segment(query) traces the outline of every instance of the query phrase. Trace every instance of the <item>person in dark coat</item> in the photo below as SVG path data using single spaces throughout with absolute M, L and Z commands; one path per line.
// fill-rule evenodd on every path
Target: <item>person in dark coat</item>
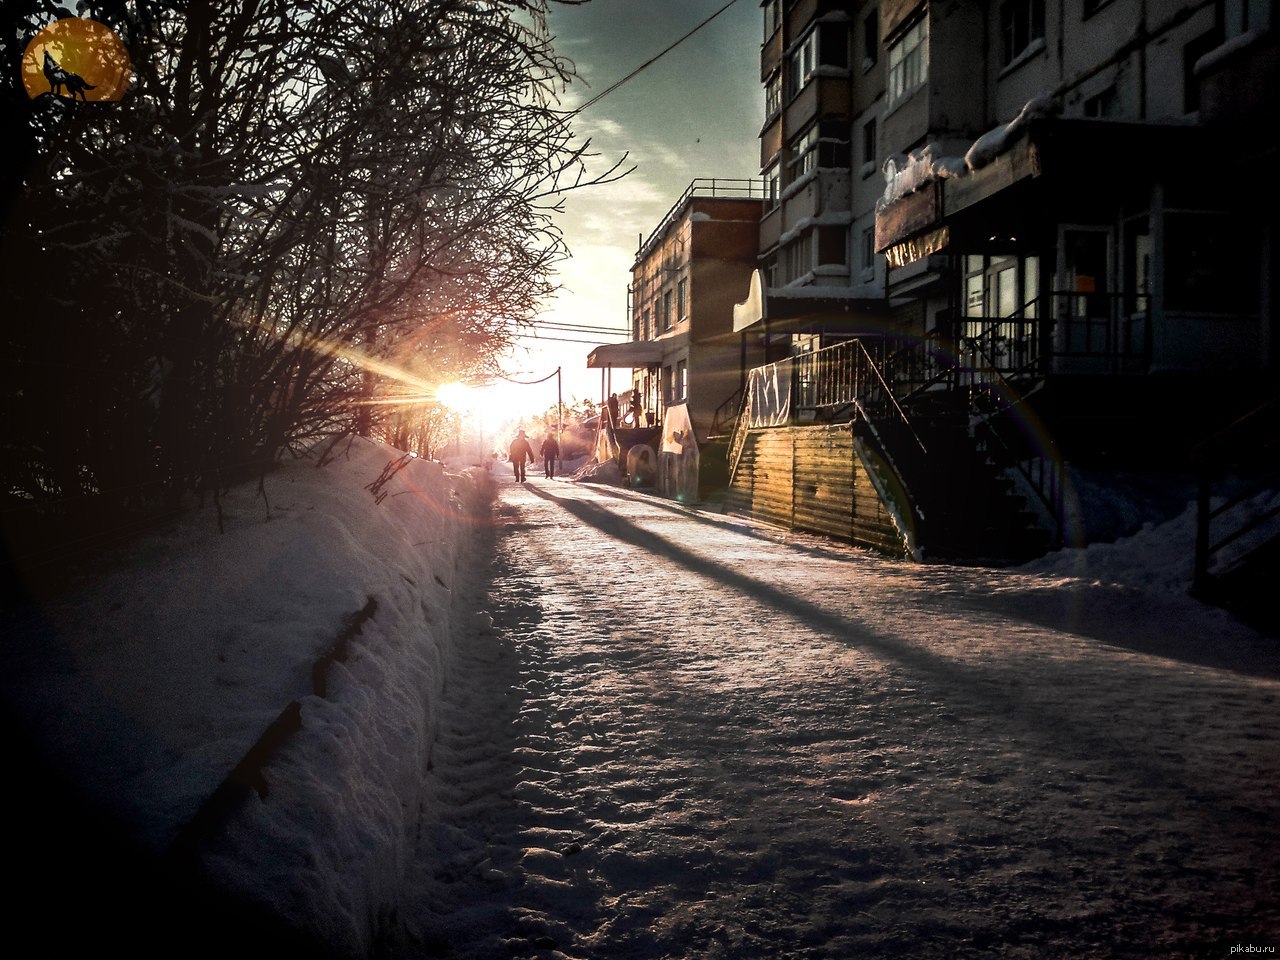
M 615 436 L 617 428 L 619 424 L 619 399 L 617 393 L 612 393 L 607 401 L 608 425 L 608 434 L 611 438 Z
M 524 482 L 526 478 L 525 462 L 533 462 L 535 458 L 533 450 L 525 436 L 525 432 L 522 428 L 509 446 L 509 457 L 513 467 L 515 477 L 518 482 Z
M 556 462 L 560 454 L 560 448 L 554 434 L 548 434 L 541 446 L 540 451 L 544 460 L 544 468 L 545 478 L 554 479 Z

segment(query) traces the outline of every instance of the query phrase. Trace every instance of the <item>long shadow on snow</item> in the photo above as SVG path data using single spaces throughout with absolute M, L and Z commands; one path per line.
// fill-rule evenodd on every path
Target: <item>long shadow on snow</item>
M 1241 642 L 1224 643 L 1221 638 L 1188 640 L 1185 633 L 1134 633 L 1128 626 L 1134 619 L 1133 608 L 1148 602 L 1142 594 L 1119 586 L 1104 589 L 1092 585 L 1080 593 L 1058 587 L 1052 590 L 992 588 L 990 576 L 1005 577 L 1010 571 L 945 565 L 939 582 L 953 586 L 959 568 L 969 581 L 965 593 L 947 592 L 942 599 L 949 606 L 969 609 L 981 614 L 997 613 L 1030 623 L 1093 639 L 1105 644 L 1156 657 L 1234 672 L 1246 676 L 1270 679 L 1280 678 L 1280 652 L 1274 639 L 1240 622 L 1240 631 L 1256 635 Z M 711 518 L 690 508 L 664 502 L 657 498 L 593 485 L 592 491 L 615 499 L 657 507 L 699 523 L 771 543 L 780 541 L 743 524 Z M 848 561 L 848 555 L 804 544 L 787 543 L 788 549 L 822 559 Z M 1187 598 L 1185 609 L 1193 615 L 1217 616 L 1221 611 L 1206 611 L 1204 605 Z M 928 566 L 915 575 L 929 579 Z M 1214 624 L 1206 624 L 1206 632 L 1213 632 Z
M 1006 723 L 1016 720 L 1037 736 L 1041 756 L 1057 754 L 1064 760 L 1113 757 L 1117 773 L 1126 779 L 1165 785 L 1177 784 L 1181 794 L 1211 817 L 1215 810 L 1225 817 L 1237 801 L 1232 796 L 1199 789 L 1183 781 L 1177 766 L 1153 760 L 1151 744 L 1111 725 L 1103 729 L 1081 726 L 1081 714 L 1050 710 L 1033 695 L 1020 692 L 1016 668 L 1001 672 L 991 667 L 976 668 L 883 635 L 873 634 L 864 626 L 696 554 L 601 507 L 586 502 L 558 497 L 530 485 L 526 488 L 531 494 L 552 502 L 606 534 L 742 592 L 837 639 L 869 649 L 916 671 L 939 687 L 964 696 L 974 707 Z M 1066 675 L 1067 666 L 1061 664 L 1063 685 L 1081 681 Z
M 745 523 L 736 523 L 732 521 L 715 519 L 692 508 L 670 503 L 659 497 L 620 491 L 600 486 L 591 486 L 592 491 L 611 498 L 652 506 L 702 524 L 770 543 L 778 543 L 780 540 Z M 791 543 L 787 546 L 794 551 L 829 560 L 848 560 L 848 555 L 811 545 Z M 851 546 L 850 549 L 870 549 Z M 785 532 L 779 529 L 780 534 Z

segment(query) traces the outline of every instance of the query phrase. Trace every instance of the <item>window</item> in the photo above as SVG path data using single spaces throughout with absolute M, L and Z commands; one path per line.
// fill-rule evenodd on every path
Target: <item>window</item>
M 1006 0 L 1001 5 L 1000 10 L 1003 45 L 1003 64 L 1008 65 L 1020 56 L 1035 40 L 1044 38 L 1045 29 L 1044 0 Z
M 787 281 L 792 282 L 804 277 L 813 270 L 813 230 L 804 233 L 785 250 L 786 262 Z
M 764 172 L 766 203 L 771 208 L 777 205 L 780 199 L 780 183 L 781 169 L 779 163 L 774 163 Z
M 685 277 L 678 281 L 677 288 L 677 320 L 682 321 L 687 319 L 689 314 L 688 289 L 688 281 Z
M 674 385 L 675 395 L 676 402 L 687 400 L 688 396 L 688 369 L 686 360 L 679 360 L 676 365 L 676 377 Z
M 864 273 L 874 271 L 875 261 L 875 230 L 873 226 L 863 230 L 861 236 L 861 244 L 860 267 Z
M 862 126 L 862 161 L 864 165 L 870 164 L 874 169 L 877 149 L 877 140 L 876 121 L 873 117 Z
M 847 25 L 842 23 L 823 23 L 816 26 L 791 53 L 787 61 L 785 96 L 789 100 L 794 98 L 821 66 L 847 70 L 849 63 L 849 33 Z
M 764 6 L 764 37 L 766 41 L 782 26 L 782 5 L 781 0 L 769 0 Z
M 927 80 L 928 64 L 928 18 L 922 18 L 913 25 L 888 49 L 888 102 L 892 105 L 902 100 Z
M 671 330 L 673 323 L 672 300 L 672 292 L 670 290 L 663 292 L 662 301 L 662 321 L 664 330 Z
M 642 322 L 640 339 L 651 339 L 653 330 L 650 310 L 646 309 L 643 313 L 643 318 Z
M 1170 212 L 1166 215 L 1165 258 L 1165 305 L 1168 310 L 1220 314 L 1257 314 L 1260 302 L 1260 257 L 1241 253 L 1258 250 L 1258 231 L 1252 223 L 1222 214 Z
M 791 54 L 788 61 L 787 91 L 788 99 L 794 98 L 808 81 L 817 67 L 817 45 L 818 31 L 811 32 Z
M 819 61 L 822 65 L 840 68 L 847 68 L 849 64 L 849 40 L 847 27 L 839 23 L 822 23 L 816 32 L 819 39 Z
M 811 125 L 789 146 L 789 156 L 787 170 L 787 184 L 793 183 L 818 168 L 849 168 L 850 143 L 839 136 L 844 128 L 837 121 Z
M 1091 118 L 1109 118 L 1117 116 L 1119 112 L 1118 96 L 1114 84 L 1101 92 L 1085 100 L 1083 106 L 1085 116 Z
M 868 69 L 877 62 L 879 50 L 879 35 L 878 12 L 873 9 L 866 17 L 864 23 L 863 46 L 864 57 L 862 66 L 864 70 Z
M 777 72 L 768 80 L 765 90 L 765 119 L 771 118 L 781 111 L 783 89 L 781 72 Z
M 674 402 L 673 385 L 674 387 L 673 374 L 673 368 L 670 366 L 663 366 L 661 374 L 661 388 L 663 397 L 664 405 L 669 405 Z
M 834 226 L 821 226 L 817 228 L 818 238 L 818 263 L 822 265 L 832 265 L 847 266 L 847 232 L 844 227 Z
M 1125 224 L 1125 238 L 1124 289 L 1127 295 L 1125 308 L 1128 313 L 1145 313 L 1149 308 L 1148 298 L 1151 291 L 1151 267 L 1152 247 L 1148 217 L 1143 216 L 1132 219 Z
M 976 321 L 981 320 L 1020 318 L 1033 319 L 1038 315 L 1039 261 L 1037 257 L 993 256 L 968 255 L 964 259 L 963 295 L 963 315 Z M 982 323 L 970 324 L 968 335 L 974 335 L 983 327 Z
M 788 163 L 788 183 L 793 182 L 811 172 L 816 168 L 817 158 L 816 149 L 818 142 L 818 125 L 812 125 L 793 142 L 789 150 L 790 156 Z

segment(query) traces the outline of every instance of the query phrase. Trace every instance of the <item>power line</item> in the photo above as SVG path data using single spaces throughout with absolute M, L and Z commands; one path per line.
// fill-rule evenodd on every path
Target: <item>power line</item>
M 547 322 L 543 323 L 528 324 L 527 329 L 534 331 L 546 329 L 554 331 L 588 333 L 601 333 L 611 335 L 628 336 L 629 332 L 626 328 L 568 324 Z
M 737 0 L 731 0 L 677 40 L 619 80 L 607 87 L 598 94 L 588 100 L 577 108 L 573 113 L 580 113 L 600 100 L 636 76 L 711 22 L 737 2 Z
M 544 337 L 533 334 L 512 334 L 514 338 L 530 339 L 542 342 L 560 342 L 594 344 L 599 345 L 617 341 L 609 341 L 601 339 L 578 339 L 554 337 Z

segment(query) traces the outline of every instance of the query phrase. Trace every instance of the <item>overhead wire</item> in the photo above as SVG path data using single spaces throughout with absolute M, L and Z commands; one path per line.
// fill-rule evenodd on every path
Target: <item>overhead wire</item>
M 738 0 L 730 0 L 728 2 L 685 34 L 658 53 L 626 75 L 583 103 L 571 113 L 575 114 L 580 113 L 590 107 L 649 67 L 710 23 L 735 4 Z
M 611 84 L 567 114 L 565 120 L 577 115 L 595 104 L 637 76 L 709 24 L 735 4 L 738 0 L 729 0 L 718 9 L 676 40 L 618 80 Z M 599 333 L 617 337 L 629 337 L 628 331 L 545 321 L 534 325 L 555 332 L 568 332 Z M 606 341 L 563 337 L 541 336 L 534 332 L 512 334 L 513 338 L 540 341 L 591 344 L 601 344 Z M 517 384 L 521 381 L 509 381 Z

